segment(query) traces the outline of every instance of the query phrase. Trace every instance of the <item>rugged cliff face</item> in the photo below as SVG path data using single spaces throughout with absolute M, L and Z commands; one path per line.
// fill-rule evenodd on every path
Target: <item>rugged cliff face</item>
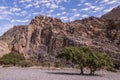
M 10 51 L 8 47 L 7 43 L 1 40 L 0 41 L 0 57 L 4 55 L 9 53 Z
M 105 52 L 111 56 L 116 62 L 116 64 L 120 64 L 120 22 L 118 19 L 117 21 L 111 18 L 113 20 L 107 20 L 105 16 L 107 16 L 107 14 L 103 17 L 101 18 L 91 17 L 80 20 L 72 21 L 74 22 L 63 23 L 60 19 L 52 18 L 45 16 L 37 16 L 32 20 L 28 26 L 16 26 L 11 29 L 4 34 L 4 35 L 0 37 L 0 41 L 4 41 L 6 45 L 6 50 L 8 47 L 8 51 L 13 50 L 18 52 L 22 54 L 28 59 L 29 59 L 33 61 L 56 61 L 56 60 L 55 56 L 60 53 L 61 49 L 66 46 L 90 46 L 94 49 L 98 50 L 99 51 Z M 5 52 L 3 51 L 1 51 L 3 48 L 2 49 L 0 44 L 0 48 L 1 54 Z M 109 14 L 112 12 L 108 13 Z

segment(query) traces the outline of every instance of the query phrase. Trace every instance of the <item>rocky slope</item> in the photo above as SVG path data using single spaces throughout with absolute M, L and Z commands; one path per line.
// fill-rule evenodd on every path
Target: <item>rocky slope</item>
M 109 20 L 120 20 L 120 6 L 119 6 L 115 8 L 109 12 L 105 14 L 100 18 L 103 18 Z
M 101 18 L 91 17 L 80 20 L 72 21 L 74 22 L 63 23 L 60 19 L 52 18 L 45 16 L 37 16 L 33 19 L 32 20 L 29 25 L 23 26 L 16 26 L 11 29 L 4 34 L 0 38 L 0 40 L 5 42 L 9 49 L 7 50 L 13 50 L 18 52 L 22 54 L 27 58 L 25 59 L 29 59 L 32 61 L 38 62 L 49 61 L 55 62 L 57 60 L 55 57 L 56 55 L 60 53 L 61 49 L 66 46 L 90 46 L 94 49 L 98 50 L 99 51 L 105 52 L 111 56 L 115 60 L 116 64 L 120 65 L 120 22 L 118 19 L 117 21 L 113 19 L 114 15 L 111 19 L 113 20 L 107 20 L 107 18 L 105 16 L 109 17 L 107 16 L 112 12 L 108 13 Z M 113 8 L 112 13 L 112 14 L 116 14 L 113 12 L 114 10 Z M 0 54 L 4 53 L 4 51 L 0 53 Z M 118 17 L 120 17 L 119 14 Z M 0 49 L 1 51 L 1 46 Z M 1 45 L 1 41 L 0 43 Z
M 10 51 L 8 47 L 7 43 L 1 40 L 0 41 L 0 57 L 4 55 L 9 53 Z

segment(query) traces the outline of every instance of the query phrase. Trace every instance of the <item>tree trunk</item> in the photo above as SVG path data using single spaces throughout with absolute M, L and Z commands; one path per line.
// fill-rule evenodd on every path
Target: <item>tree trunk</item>
M 94 74 L 96 70 L 97 69 L 91 69 L 90 71 L 90 75 L 94 75 Z
M 84 74 L 83 67 L 80 67 L 81 72 L 82 76 Z

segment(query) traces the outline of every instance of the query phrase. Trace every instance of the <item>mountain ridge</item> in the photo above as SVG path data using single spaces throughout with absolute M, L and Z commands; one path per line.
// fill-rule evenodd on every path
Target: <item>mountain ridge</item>
M 49 61 L 53 62 L 57 61 L 56 56 L 59 54 L 63 47 L 68 46 L 88 46 L 92 47 L 92 48 L 102 52 L 106 52 L 109 55 L 114 59 L 116 64 L 120 66 L 120 42 L 120 29 L 119 24 L 120 26 L 120 22 L 118 19 L 117 23 L 112 16 L 110 20 L 105 18 L 107 15 L 102 16 L 101 18 L 93 17 L 94 16 L 87 18 L 83 19 L 65 23 L 60 20 L 60 19 L 48 17 L 47 16 L 39 15 L 41 16 L 37 16 L 33 19 L 31 21 L 29 25 L 21 25 L 13 28 L 9 30 L 0 37 L 0 40 L 5 42 L 8 45 L 7 50 L 10 51 L 14 51 L 18 52 L 22 54 L 28 59 L 34 62 L 45 62 Z M 0 49 L 1 51 L 1 47 Z

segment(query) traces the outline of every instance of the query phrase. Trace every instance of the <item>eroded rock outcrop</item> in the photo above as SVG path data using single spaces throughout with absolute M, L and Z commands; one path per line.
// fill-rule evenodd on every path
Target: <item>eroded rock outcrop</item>
M 1 41 L 5 41 L 8 46 L 9 50 L 13 50 L 23 54 L 28 59 L 39 62 L 40 61 L 56 61 L 56 60 L 55 56 L 60 53 L 61 49 L 66 46 L 90 46 L 94 49 L 98 50 L 99 51 L 105 52 L 111 56 L 116 61 L 116 65 L 120 63 L 120 21 L 118 20 L 116 21 L 112 20 L 112 21 L 107 19 L 103 17 L 101 18 L 91 17 L 80 20 L 72 21 L 74 22 L 63 23 L 60 19 L 52 18 L 45 16 L 40 15 L 42 16 L 37 16 L 33 19 L 32 20 L 28 26 L 18 26 L 14 27 L 8 31 L 1 37 L 0 38 Z
M 7 43 L 1 40 L 0 41 L 0 57 L 4 55 L 9 53 L 10 51 L 8 47 Z

